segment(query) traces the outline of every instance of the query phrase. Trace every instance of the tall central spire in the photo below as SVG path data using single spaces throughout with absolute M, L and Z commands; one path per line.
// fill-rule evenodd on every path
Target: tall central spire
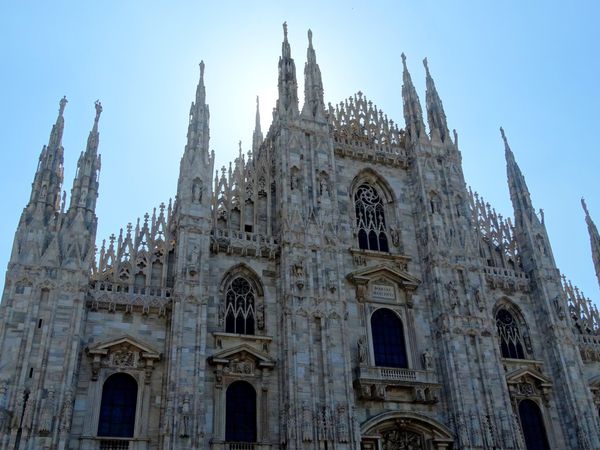
M 592 253 L 592 257 L 595 270 L 599 285 L 600 285 L 600 234 L 598 230 L 589 213 L 585 200 L 582 197 L 581 202 L 586 216 L 585 218 L 590 238 L 590 242 Z
M 282 45 L 282 54 L 278 63 L 279 72 L 278 85 L 279 97 L 277 105 L 277 109 L 280 116 L 292 116 L 298 114 L 298 98 L 297 89 L 296 70 L 294 61 L 291 57 L 291 49 L 288 40 L 287 22 L 283 22 L 284 39 Z
M 307 51 L 307 60 L 304 71 L 305 79 L 305 92 L 304 105 L 302 109 L 302 115 L 314 118 L 324 118 L 323 87 L 320 69 L 316 61 L 316 55 L 312 41 L 312 32 L 309 28 L 308 35 L 309 45 Z

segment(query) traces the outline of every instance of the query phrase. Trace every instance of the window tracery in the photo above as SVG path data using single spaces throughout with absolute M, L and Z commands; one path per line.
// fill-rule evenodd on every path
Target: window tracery
M 256 294 L 250 283 L 244 277 L 237 277 L 231 281 L 227 288 L 225 295 L 225 331 L 229 333 L 245 334 L 250 335 L 255 334 L 255 302 Z
M 356 190 L 354 197 L 356 217 L 356 221 L 358 232 L 359 248 L 385 252 L 389 252 L 384 206 L 381 197 L 376 189 L 372 186 L 368 184 L 361 184 Z
M 501 353 L 504 358 L 526 359 L 526 356 L 523 336 L 515 317 L 507 309 L 503 308 L 496 313 L 496 321 L 498 333 L 500 340 Z

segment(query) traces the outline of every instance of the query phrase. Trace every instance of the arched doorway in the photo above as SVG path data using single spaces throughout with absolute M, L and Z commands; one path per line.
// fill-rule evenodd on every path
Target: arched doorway
M 522 428 L 527 450 L 550 450 L 542 414 L 537 404 L 533 400 L 525 399 L 519 403 L 519 414 Z

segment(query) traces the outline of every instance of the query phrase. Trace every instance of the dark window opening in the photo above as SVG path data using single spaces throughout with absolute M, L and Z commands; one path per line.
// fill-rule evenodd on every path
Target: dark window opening
M 392 311 L 386 308 L 381 308 L 374 312 L 371 318 L 371 328 L 375 361 L 375 366 L 403 368 L 407 368 L 408 364 L 402 322 L 398 316 Z
M 527 450 L 550 450 L 543 419 L 540 409 L 534 401 L 527 399 L 520 401 L 519 408 L 519 414 L 521 421 L 522 428 Z
M 229 386 L 226 393 L 226 428 L 225 439 L 229 442 L 256 442 L 257 431 L 256 418 L 256 393 L 253 387 L 248 383 L 244 381 L 236 381 Z
M 517 323 L 512 314 L 505 309 L 500 309 L 496 315 L 496 320 L 497 328 L 500 340 L 500 345 L 502 357 L 507 358 L 522 359 L 526 359 L 524 348 L 522 335 Z
M 357 189 L 354 197 L 355 205 L 356 221 L 358 233 L 359 248 L 369 250 L 389 252 L 389 249 L 386 232 L 385 214 L 382 200 L 378 192 L 371 186 L 364 184 Z
M 231 282 L 225 294 L 226 299 L 225 304 L 225 331 L 229 333 L 233 333 L 251 335 L 255 334 L 255 294 L 249 282 L 242 277 L 238 277 Z
M 137 383 L 133 377 L 127 374 L 119 373 L 110 376 L 104 384 L 103 388 L 98 429 L 98 436 L 115 437 L 134 437 L 134 432 L 135 418 L 137 399 Z

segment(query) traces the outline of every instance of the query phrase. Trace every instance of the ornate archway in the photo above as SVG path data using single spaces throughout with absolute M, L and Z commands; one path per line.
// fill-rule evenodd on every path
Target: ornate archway
M 434 419 L 420 414 L 407 412 L 385 412 L 368 420 L 361 425 L 361 444 L 363 450 L 424 450 L 432 448 L 438 450 L 447 450 L 454 441 L 454 437 L 448 428 Z

